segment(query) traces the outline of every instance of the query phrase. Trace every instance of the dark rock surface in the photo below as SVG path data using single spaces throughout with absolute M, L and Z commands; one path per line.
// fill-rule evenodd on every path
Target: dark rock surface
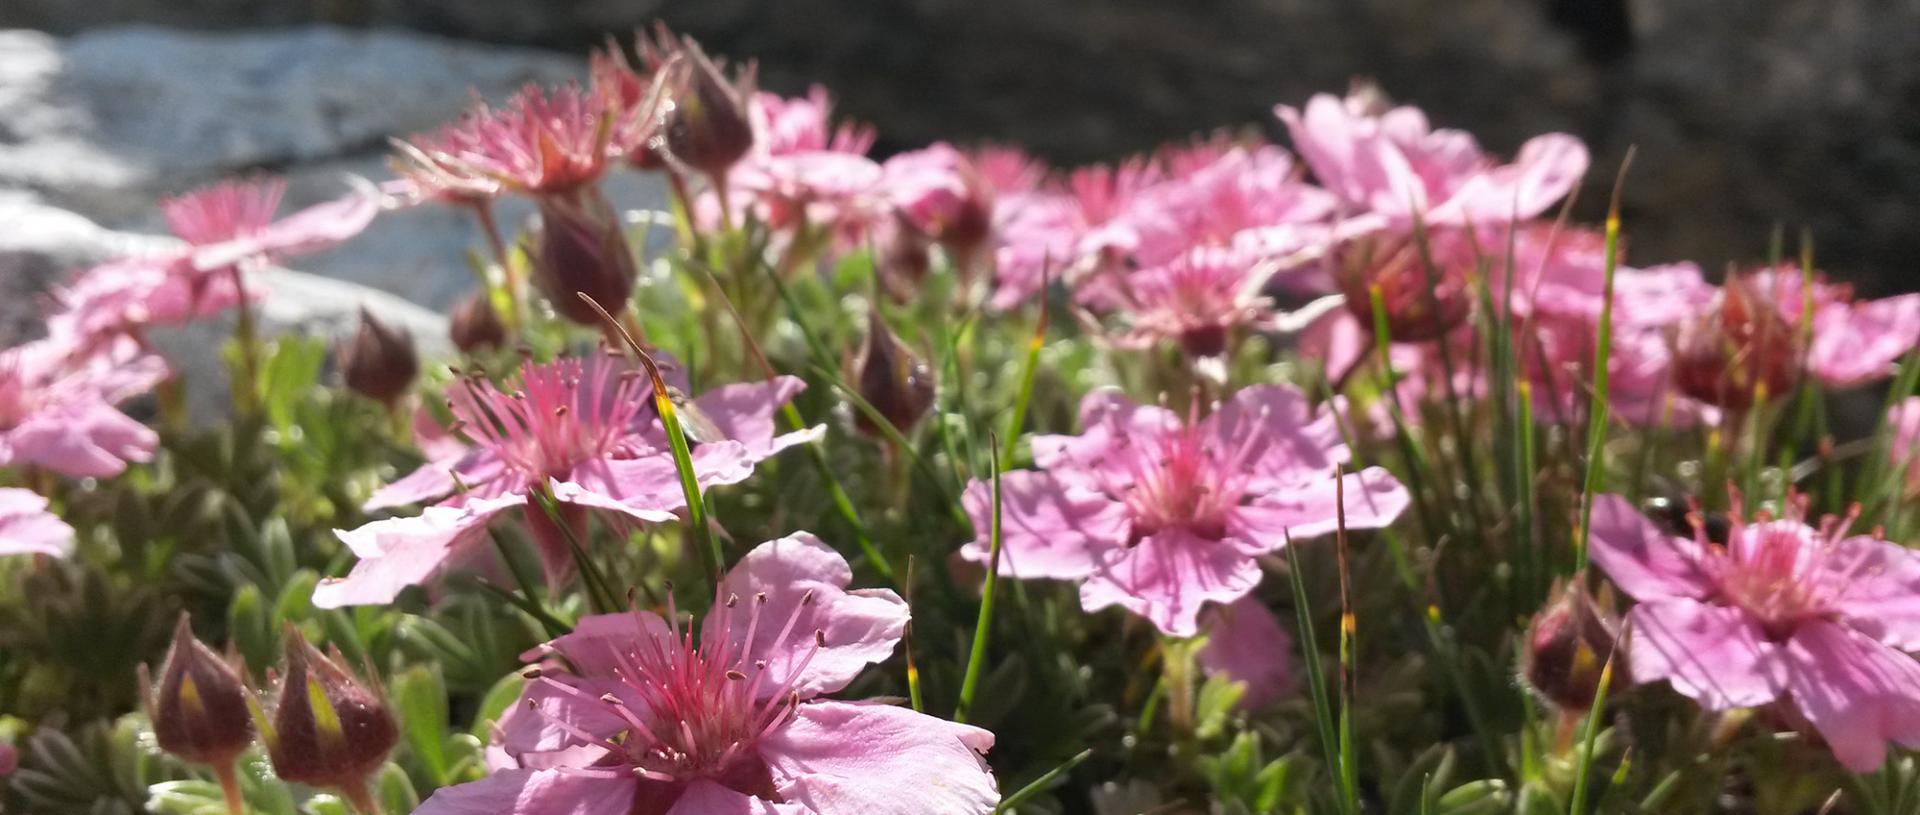
M 1625 199 L 1634 262 L 1693 258 L 1710 267 L 1764 255 L 1774 223 L 1811 230 L 1823 266 L 1876 292 L 1920 287 L 1920 71 L 1920 5 L 1907 0 L 1757 1 L 1730 5 L 1719 0 L 1343 0 L 776 0 L 283 0 L 10 0 L 0 7 L 0 23 L 63 31 L 132 20 L 215 28 L 321 21 L 410 27 L 479 40 L 541 45 L 575 51 L 657 16 L 706 39 L 714 51 L 760 58 L 767 86 L 789 92 L 819 80 L 838 92 L 846 112 L 879 125 L 887 148 L 941 139 L 1017 142 L 1064 162 L 1107 158 L 1223 124 L 1273 128 L 1268 109 L 1368 74 L 1398 97 L 1425 106 L 1439 123 L 1471 129 L 1494 149 L 1511 150 L 1530 134 L 1562 128 L 1588 139 L 1598 157 L 1580 209 L 1590 219 L 1602 211 L 1614 169 L 1630 145 L 1639 148 Z

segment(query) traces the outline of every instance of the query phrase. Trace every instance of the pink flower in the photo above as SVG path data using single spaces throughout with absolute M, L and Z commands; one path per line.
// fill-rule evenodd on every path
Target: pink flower
M 959 264 L 965 266 L 985 245 L 992 234 L 993 191 L 965 154 L 943 142 L 922 149 L 897 154 L 883 164 L 886 197 L 895 211 L 918 232 L 948 248 Z
M 994 218 L 1000 244 L 996 251 L 996 288 L 993 303 L 996 308 L 1010 308 L 1033 299 L 1049 272 L 1053 279 L 1072 281 L 1113 271 L 1140 245 L 1138 220 L 1153 217 L 1153 210 L 1135 207 L 1145 193 L 1165 178 L 1162 169 L 1142 157 L 1115 166 L 1097 165 L 1074 170 L 1061 189 L 1041 195 L 1010 198 L 1001 202 Z
M 1193 357 L 1214 357 L 1229 352 L 1236 331 L 1264 328 L 1273 318 L 1272 302 L 1261 292 L 1277 267 L 1274 263 L 1260 261 L 1247 253 L 1222 247 L 1196 247 L 1162 265 L 1127 274 L 1119 311 L 1129 326 L 1122 342 L 1133 347 L 1147 347 L 1158 341 L 1174 342 Z
M 216 315 L 258 292 L 244 291 L 243 274 L 257 266 L 326 249 L 352 238 L 368 226 L 383 206 L 378 194 L 363 190 L 274 220 L 287 184 L 282 178 L 257 181 L 224 181 L 160 203 L 170 230 L 187 245 L 158 255 L 117 259 L 82 272 L 56 295 L 63 309 L 48 320 L 53 332 L 92 340 L 149 326 L 177 324 Z
M 1483 152 L 1471 134 L 1455 129 L 1432 129 L 1423 113 L 1414 107 L 1383 108 L 1376 92 L 1350 94 L 1344 101 L 1327 94 L 1313 96 L 1303 111 L 1282 105 L 1274 110 L 1290 131 L 1298 152 L 1312 168 L 1319 182 L 1353 209 L 1352 214 L 1372 216 L 1383 226 L 1406 230 L 1417 216 L 1429 226 L 1495 225 L 1538 215 L 1566 195 L 1588 169 L 1588 151 L 1578 139 L 1564 134 L 1547 134 L 1527 141 L 1512 164 L 1500 164 Z
M 1167 408 L 1136 405 L 1112 390 L 1091 393 L 1081 405 L 1081 436 L 1034 436 L 1032 444 L 1039 471 L 1013 471 L 1003 475 L 1003 575 L 1080 581 L 1082 607 L 1092 612 L 1115 604 L 1147 618 L 1168 635 L 1186 637 L 1198 634 L 1200 613 L 1207 602 L 1226 604 L 1245 596 L 1261 579 L 1256 557 L 1277 551 L 1291 538 L 1307 538 L 1335 531 L 1337 488 L 1344 488 L 1347 528 L 1368 529 L 1389 525 L 1409 503 L 1409 495 L 1386 470 L 1370 468 L 1334 481 L 1335 467 L 1349 456 L 1331 412 L 1314 416 L 1303 394 L 1284 386 L 1247 387 L 1203 419 L 1193 414 L 1185 421 Z M 978 535 L 990 528 L 991 484 L 975 481 L 963 498 Z M 982 536 L 961 550 L 969 561 L 988 562 L 990 541 Z
M 128 463 L 149 461 L 159 441 L 155 432 L 119 411 L 114 405 L 148 390 L 167 375 L 164 363 L 123 338 L 84 353 L 66 339 L 55 337 L 0 351 L 0 466 L 34 465 L 75 478 L 103 478 L 121 474 Z
M 1793 266 L 1782 267 L 1732 274 L 1714 298 L 1697 304 L 1699 315 L 1682 324 L 1675 345 L 1678 383 L 1683 393 L 1708 404 L 1736 410 L 1748 408 L 1756 396 L 1779 398 L 1791 392 L 1804 374 L 1811 374 L 1829 387 L 1845 388 L 1888 377 L 1897 361 L 1920 342 L 1920 293 L 1872 301 L 1856 301 L 1849 286 L 1828 283 L 1818 273 L 1809 276 Z
M 837 126 L 833 123 L 831 99 L 825 87 L 813 85 L 805 97 L 789 98 L 766 92 L 755 93 L 748 107 L 749 119 L 754 130 L 755 151 L 761 155 L 772 156 L 821 151 L 865 155 L 871 148 L 876 136 L 873 129 L 866 126 L 844 123 Z
M 1202 621 L 1208 644 L 1195 655 L 1199 666 L 1208 675 L 1243 684 L 1245 688 L 1237 706 L 1247 711 L 1262 708 L 1293 692 L 1295 680 L 1292 657 L 1293 641 L 1287 630 L 1255 596 L 1249 595 L 1226 605 L 1217 606 Z
M 1735 518 L 1725 546 L 1709 542 L 1703 530 L 1692 540 L 1663 532 L 1622 497 L 1601 495 L 1594 504 L 1592 558 L 1623 591 L 1640 602 L 1630 613 L 1632 667 L 1637 682 L 1665 680 L 1677 691 L 1714 711 L 1787 701 L 1824 737 L 1840 762 L 1854 772 L 1872 771 L 1884 761 L 1888 741 L 1920 748 L 1920 666 L 1906 652 L 1920 647 L 1920 555 L 1876 537 L 1845 535 L 1852 518 L 1827 517 L 1817 529 L 1803 522 L 1804 500 L 1794 499 L 1785 518 L 1762 517 L 1747 525 Z
M 569 83 L 550 92 L 529 84 L 498 110 L 482 103 L 435 134 L 420 136 L 403 145 L 401 171 L 420 197 L 452 197 L 456 199 L 490 195 L 504 189 L 526 194 L 563 193 L 594 184 L 606 173 L 610 158 L 612 102 L 606 89 L 584 89 Z
M 519 508 L 554 584 L 571 577 L 572 564 L 568 533 L 583 539 L 588 509 L 630 522 L 669 522 L 685 503 L 664 430 L 652 412 L 651 384 L 618 359 L 600 355 L 523 366 L 518 390 L 505 392 L 480 377 L 469 377 L 451 387 L 448 395 L 457 430 L 475 443 L 461 455 L 441 457 L 376 492 L 365 505 L 368 511 L 417 502 L 433 501 L 420 515 L 376 521 L 338 534 L 360 559 L 347 577 L 323 581 L 314 594 L 316 604 L 326 607 L 390 602 L 406 586 L 424 584 L 453 559 L 485 541 L 489 522 L 501 512 Z M 765 383 L 726 385 L 693 401 L 721 438 L 697 438 L 691 459 L 701 486 L 738 483 L 748 477 L 758 462 L 790 446 L 818 438 L 819 429 L 775 436 L 773 413 L 805 386 L 799 379 L 788 377 Z M 558 528 L 532 495 L 547 490 L 559 503 L 567 529 Z
M 29 490 L 16 488 L 0 488 L 0 555 L 35 554 L 57 557 L 66 557 L 72 552 L 74 540 L 74 529 L 48 510 L 49 504 L 47 499 Z
M 1920 494 L 1920 395 L 1907 398 L 1894 406 L 1887 420 L 1892 429 L 1890 453 L 1894 468 L 1904 467 L 1909 493 Z
M 648 611 L 584 617 L 575 630 L 526 655 L 542 662 L 522 701 L 499 725 L 495 773 L 481 781 L 440 790 L 418 810 L 425 815 L 508 812 L 522 815 L 704 815 L 723 812 L 771 815 L 985 815 L 1000 801 L 996 784 L 981 756 L 994 743 L 991 733 L 878 702 L 846 702 L 820 698 L 844 688 L 867 666 L 891 656 L 910 618 L 906 604 L 890 590 L 847 590 L 852 574 L 844 559 L 807 532 L 756 546 L 723 580 L 698 635 L 671 610 L 666 620 Z

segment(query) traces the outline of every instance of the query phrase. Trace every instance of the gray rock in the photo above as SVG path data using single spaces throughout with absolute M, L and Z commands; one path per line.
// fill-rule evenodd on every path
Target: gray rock
M 170 238 L 110 231 L 79 215 L 13 193 L 0 197 L 0 277 L 6 287 L 0 303 L 0 343 L 10 345 L 44 334 L 44 318 L 50 299 L 48 288 L 72 269 L 120 255 L 162 251 L 176 243 Z M 297 334 L 339 343 L 356 328 L 359 310 L 365 308 L 384 322 L 412 333 L 419 351 L 428 359 L 454 356 L 444 316 L 387 293 L 351 282 L 274 267 L 258 272 L 249 279 L 265 292 L 255 314 L 262 336 Z M 150 339 L 188 383 L 190 415 L 204 419 L 218 417 L 228 404 L 225 372 L 218 351 L 231 330 L 229 320 L 217 320 L 154 332 Z
M 316 27 L 274 32 L 211 34 L 140 28 L 99 30 L 65 40 L 27 31 L 0 31 L 0 194 L 24 192 L 115 230 L 163 232 L 156 199 L 226 176 L 267 170 L 290 177 L 286 210 L 327 200 L 347 192 L 346 176 L 385 179 L 389 138 L 432 129 L 458 115 L 476 95 L 498 101 L 530 82 L 552 85 L 582 77 L 584 61 L 531 50 L 471 45 L 420 35 Z M 434 206 L 386 213 L 366 233 L 344 247 L 300 261 L 307 271 L 370 286 L 431 307 L 447 307 L 473 284 L 464 254 L 484 243 L 469 215 Z M 650 179 L 630 175 L 609 182 L 608 193 L 618 207 L 655 209 L 665 205 L 664 187 Z M 498 213 L 504 228 L 515 230 L 531 211 L 525 204 L 508 201 Z M 28 288 L 43 287 L 59 270 L 38 267 Z

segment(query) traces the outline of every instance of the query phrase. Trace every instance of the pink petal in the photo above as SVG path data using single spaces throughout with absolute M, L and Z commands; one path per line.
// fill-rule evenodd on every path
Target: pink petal
M 661 523 L 673 521 L 686 503 L 675 462 L 664 452 L 642 458 L 594 460 L 575 469 L 569 480 L 555 480 L 550 483 L 555 498 L 563 502 L 626 514 L 644 522 Z M 744 445 L 734 440 L 697 445 L 691 452 L 690 460 L 698 483 L 703 489 L 714 485 L 738 483 L 753 474 L 753 460 Z
M 1010 577 L 1025 578 L 1080 579 L 1092 572 L 1101 552 L 1126 545 L 1131 524 L 1125 505 L 1092 491 L 1067 486 L 1046 472 L 1015 471 L 1002 474 L 1002 532 L 1001 573 Z M 960 551 L 967 560 L 986 565 L 991 559 L 990 542 L 992 484 L 976 480 L 968 487 L 962 499 L 979 537 Z
M 725 634 L 729 654 L 744 646 L 749 661 L 764 661 L 770 677 L 785 678 L 805 664 L 792 686 L 804 697 L 841 690 L 868 666 L 891 657 L 911 615 L 904 601 L 889 589 L 846 590 L 852 579 L 851 569 L 841 556 L 809 533 L 800 532 L 758 545 L 734 566 L 722 583 L 721 592 L 731 599 L 710 611 L 701 631 L 706 647 L 713 649 Z M 767 682 L 764 693 L 781 693 L 777 683 Z M 750 627 L 755 637 L 746 641 Z
M 1688 598 L 1673 598 L 1641 603 L 1631 611 L 1631 669 L 1635 682 L 1651 682 L 1666 678 L 1675 690 L 1711 710 L 1758 706 L 1773 701 L 1784 687 L 1779 648 L 1766 640 L 1758 625 L 1739 609 L 1709 605 Z
M 381 199 L 371 191 L 364 191 L 301 210 L 258 231 L 226 242 L 196 247 L 193 258 L 194 267 L 203 270 L 221 269 L 252 258 L 281 258 L 312 253 L 334 246 L 357 235 L 371 223 L 381 210 Z
M 473 448 L 457 454 L 450 459 L 430 461 L 403 477 L 376 490 L 361 507 L 367 512 L 437 500 L 453 493 L 463 485 L 469 488 L 495 480 L 504 474 L 505 466 L 493 451 L 485 448 Z
M 1857 303 L 1837 303 L 1821 306 L 1816 314 L 1808 360 L 1809 367 L 1829 386 L 1846 387 L 1881 379 L 1891 375 L 1898 361 L 1920 341 L 1920 294 L 1910 294 L 1886 299 Z
M 982 755 L 993 745 L 992 733 L 892 706 L 821 701 L 799 706 L 792 721 L 761 740 L 761 753 L 772 771 L 780 796 L 819 815 L 987 815 L 1001 800 L 996 783 Z
M 1138 405 L 1116 388 L 1103 388 L 1085 395 L 1080 406 L 1080 419 L 1083 432 L 1080 436 L 1036 435 L 1030 441 L 1035 463 L 1041 469 L 1051 471 L 1056 478 L 1075 486 L 1091 486 L 1099 482 L 1098 473 L 1120 482 L 1129 479 L 1135 450 L 1153 448 L 1153 439 L 1179 431 L 1184 424 L 1177 415 L 1162 407 Z
M 1291 538 L 1297 540 L 1333 533 L 1338 530 L 1340 518 L 1338 500 L 1341 496 L 1332 477 L 1324 477 L 1314 482 L 1300 483 L 1256 495 L 1250 503 L 1235 508 L 1228 514 L 1228 536 L 1248 554 L 1277 551 Z M 1360 472 L 1345 474 L 1339 482 L 1344 493 L 1345 527 L 1350 530 L 1375 529 L 1387 527 L 1411 505 L 1411 495 L 1385 468 L 1371 467 Z
M 1314 411 L 1305 395 L 1289 385 L 1258 385 L 1242 389 L 1203 422 L 1202 431 L 1213 437 L 1218 451 L 1246 450 L 1243 455 L 1264 478 L 1296 482 L 1301 478 L 1325 478 L 1337 463 L 1346 461 L 1350 455 L 1332 410 Z
M 482 541 L 492 516 L 506 509 L 527 504 L 524 496 L 506 496 L 498 498 L 472 500 L 461 506 L 429 506 L 418 516 L 375 521 L 353 530 L 336 530 L 336 534 L 360 559 L 346 577 L 322 579 L 315 589 L 312 602 L 319 608 L 390 603 L 405 587 L 424 584 L 460 549 Z
M 590 775 L 558 770 L 509 770 L 494 773 L 478 781 L 441 788 L 415 810 L 417 815 L 629 815 L 636 793 L 636 780 L 630 775 Z
M 1492 224 L 1533 217 L 1545 211 L 1567 195 L 1580 181 L 1589 166 L 1589 152 L 1578 138 L 1564 134 L 1546 134 L 1532 139 L 1523 145 L 1514 163 L 1488 171 L 1457 193 L 1453 203 L 1461 216 L 1471 223 Z
M 763 459 L 790 447 L 818 439 L 824 432 L 823 426 L 776 436 L 776 413 L 807 387 L 804 380 L 791 376 L 781 376 L 763 383 L 737 383 L 713 389 L 696 398 L 695 403 L 727 438 L 742 443 L 755 460 Z
M 1592 511 L 1590 557 L 1620 589 L 1639 600 L 1648 601 L 1672 598 L 1704 598 L 1714 591 L 1714 582 L 1701 568 L 1699 547 L 1694 541 L 1669 534 L 1656 526 L 1623 497 L 1615 495 L 1595 496 Z
M 1855 536 L 1838 541 L 1821 563 L 1837 592 L 1831 603 L 1833 610 L 1844 616 L 1849 626 L 1886 644 L 1904 650 L 1920 650 L 1920 554 L 1904 546 L 1866 536 Z
M 1118 550 L 1081 585 L 1082 607 L 1091 612 L 1116 604 L 1144 617 L 1170 636 L 1189 637 L 1199 632 L 1198 617 L 1206 602 L 1228 603 L 1244 595 L 1260 583 L 1261 571 L 1252 557 L 1223 542 L 1200 538 L 1183 529 L 1172 528 L 1150 535 L 1130 549 Z
M 128 461 L 147 461 L 158 444 L 157 434 L 102 401 L 83 399 L 32 416 L 5 434 L 0 460 L 31 462 L 70 477 L 106 478 L 118 475 L 125 470 Z
M 1795 705 L 1824 737 L 1842 765 L 1855 772 L 1872 772 L 1884 762 L 1889 741 L 1920 748 L 1920 666 L 1912 657 L 1835 623 L 1814 622 L 1800 626 L 1784 649 L 1789 664 L 1788 683 Z
M 62 520 L 48 511 L 49 501 L 33 491 L 17 488 L 0 488 L 0 556 L 20 554 L 38 554 L 56 557 L 67 557 L 73 549 L 74 530 Z
M 688 785 L 665 815 L 810 815 L 834 811 L 812 809 L 793 802 L 774 802 L 743 794 L 711 781 L 699 780 Z
M 529 682 L 519 699 L 496 720 L 493 745 L 512 759 L 511 766 L 539 769 L 562 766 L 588 766 L 606 755 L 606 749 L 587 743 L 576 734 L 581 731 L 609 740 L 630 729 L 630 725 L 608 705 L 586 700 L 542 680 Z M 635 705 L 645 706 L 626 683 L 615 679 L 564 677 L 557 680 L 594 700 L 610 692 Z M 601 651 L 599 661 L 611 661 L 602 641 L 597 649 L 577 648 L 567 653 Z
M 1217 606 L 1207 618 L 1203 628 L 1208 644 L 1196 654 L 1199 665 L 1210 676 L 1220 676 L 1244 684 L 1245 690 L 1238 706 L 1250 710 L 1264 707 L 1293 689 L 1292 637 L 1271 612 L 1255 596 L 1249 595 L 1224 606 Z

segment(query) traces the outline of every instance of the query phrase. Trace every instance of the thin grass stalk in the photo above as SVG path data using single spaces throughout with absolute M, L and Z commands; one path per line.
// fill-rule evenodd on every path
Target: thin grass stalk
M 1003 541 L 1002 530 L 1002 489 L 1000 463 L 995 451 L 991 462 L 992 494 L 990 532 L 990 553 L 987 572 L 983 584 L 981 604 L 966 669 L 953 720 L 963 724 L 971 710 L 980 678 L 983 674 L 995 608 L 995 596 L 998 580 Z M 998 445 L 989 445 L 991 450 Z
M 863 554 L 876 571 L 888 582 L 895 582 L 895 574 L 891 564 L 873 541 L 869 529 L 818 444 L 804 445 L 836 511 L 848 525 Z M 709 282 L 734 321 L 749 353 L 769 381 L 777 377 L 778 373 L 741 314 L 710 267 L 702 263 L 692 262 Z M 790 401 L 781 405 L 781 415 L 790 432 L 802 431 L 807 425 L 797 409 Z
M 1344 473 L 1337 463 L 1334 470 L 1336 499 L 1336 550 L 1341 608 L 1339 639 L 1340 721 L 1340 771 L 1341 789 L 1350 811 L 1358 812 L 1356 740 L 1353 706 L 1357 697 L 1357 673 L 1353 670 L 1357 646 L 1357 620 L 1353 610 L 1344 503 Z
M 578 296 L 604 318 L 609 331 L 614 332 L 640 360 L 650 378 L 654 403 L 666 432 L 688 512 L 688 522 L 694 536 L 704 544 L 703 550 L 708 556 L 711 573 L 717 584 L 725 570 L 725 557 L 720 544 L 708 524 L 704 497 L 691 461 L 689 445 L 664 379 L 655 360 L 615 318 L 589 296 L 582 293 Z
M 1590 541 L 1593 498 L 1602 487 L 1604 475 L 1601 459 L 1610 419 L 1610 367 L 1615 283 L 1620 232 L 1620 196 L 1626 173 L 1631 165 L 1633 154 L 1631 148 L 1620 166 L 1605 225 L 1603 292 L 1603 302 L 1597 334 L 1585 469 L 1583 481 L 1579 533 L 1577 537 L 1573 569 L 1578 570 L 1586 563 Z
M 1008 811 L 1046 788 L 1092 756 L 1093 750 L 1088 748 L 1042 775 L 1012 794 L 1004 797 L 994 810 L 995 815 Z
M 1040 311 L 1027 351 L 1020 387 L 1010 416 L 1000 460 L 1004 462 L 1014 461 L 1034 387 L 1040 355 L 1045 343 L 1045 337 L 1049 321 L 1046 300 L 1042 297 Z M 1048 273 L 1043 270 L 1043 292 L 1049 284 Z
M 933 467 L 900 430 L 852 387 L 830 370 L 816 365 L 812 368 L 816 375 L 826 380 L 837 390 L 896 446 L 905 452 L 909 460 L 938 493 L 941 502 L 947 506 L 956 522 L 966 527 L 972 523 L 964 509 Z
M 1289 573 L 1302 649 L 1307 664 L 1306 669 L 1324 760 L 1330 773 L 1341 782 L 1341 796 L 1336 800 L 1343 815 L 1357 815 L 1357 806 L 1347 797 L 1335 718 L 1329 697 L 1312 622 L 1311 602 L 1305 587 L 1296 545 L 1288 534 L 1285 548 L 1289 566 Z
M 1594 756 L 1594 749 L 1612 678 L 1615 662 L 1620 646 L 1616 643 L 1603 666 L 1596 692 L 1585 723 L 1580 754 L 1577 758 L 1571 804 L 1569 810 L 1570 815 L 1584 815 L 1587 811 L 1588 790 Z M 1619 640 L 1624 641 L 1632 632 L 1626 631 Z
M 1382 370 L 1385 388 L 1382 398 L 1386 404 L 1395 432 L 1395 439 L 1407 467 L 1413 501 L 1425 529 L 1432 535 L 1439 536 L 1442 532 L 1426 499 L 1427 461 L 1412 436 L 1401 408 L 1397 389 L 1398 377 L 1391 362 L 1391 335 L 1387 322 L 1382 293 L 1378 286 L 1371 286 L 1369 290 L 1374 327 L 1375 347 Z

